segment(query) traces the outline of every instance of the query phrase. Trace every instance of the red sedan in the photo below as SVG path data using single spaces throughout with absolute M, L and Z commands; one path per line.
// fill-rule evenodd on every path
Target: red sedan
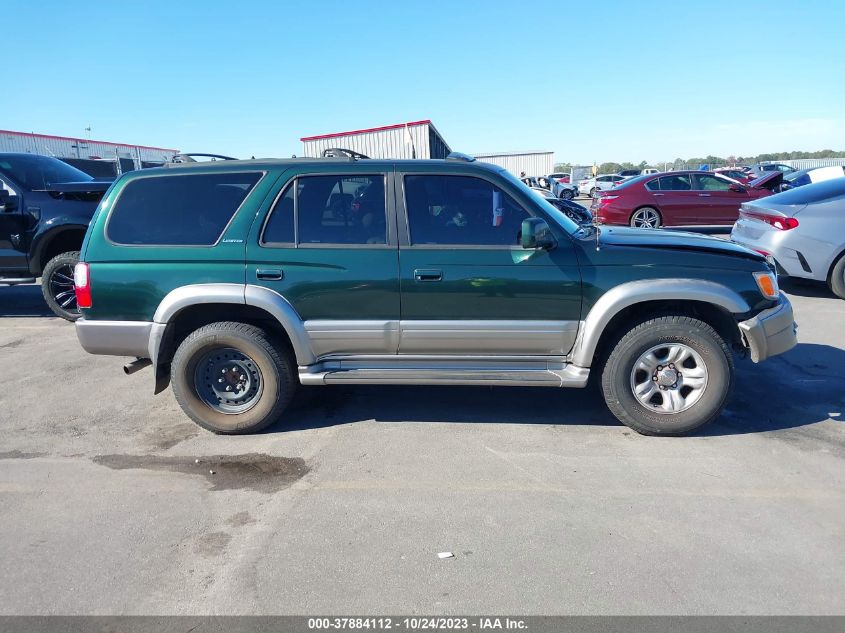
M 698 171 L 676 171 L 637 177 L 621 183 L 594 200 L 591 209 L 597 223 L 648 228 L 657 228 L 663 226 L 695 226 L 732 225 L 738 218 L 740 205 L 744 202 L 770 195 L 777 191 L 782 180 L 782 174 L 774 172 L 745 185 L 710 172 Z

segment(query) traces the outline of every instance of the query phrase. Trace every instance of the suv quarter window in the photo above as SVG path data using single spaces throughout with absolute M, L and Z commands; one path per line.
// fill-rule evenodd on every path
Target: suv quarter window
M 524 208 L 499 187 L 484 179 L 472 176 L 442 175 L 405 175 L 404 180 L 404 189 L 410 244 L 418 246 L 431 245 L 472 246 L 518 246 L 522 221 L 531 216 Z
M 265 172 L 225 172 L 144 176 L 132 179 L 121 190 L 113 206 L 105 228 L 106 237 L 116 244 L 142 246 L 210 246 L 216 243 L 248 195 L 263 176 Z

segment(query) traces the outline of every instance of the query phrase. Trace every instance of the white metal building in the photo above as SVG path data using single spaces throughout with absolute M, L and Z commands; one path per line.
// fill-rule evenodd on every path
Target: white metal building
M 831 166 L 845 166 L 845 158 L 838 158 L 803 159 L 784 160 L 780 161 L 767 161 L 764 163 L 769 164 L 775 163 L 778 164 L 784 164 L 799 170 Z
M 554 172 L 554 153 L 547 151 L 527 151 L 522 152 L 480 153 L 474 155 L 477 160 L 498 165 L 506 169 L 517 176 L 523 171 L 528 176 L 545 176 Z
M 138 163 L 149 162 L 157 163 L 170 161 L 179 150 L 146 146 L 41 134 L 0 130 L 0 152 L 30 153 L 70 159 L 96 159 L 113 160 L 117 158 L 128 159 Z
M 319 157 L 325 149 L 342 148 L 351 150 L 372 158 L 417 159 L 444 158 L 452 151 L 430 120 L 412 122 L 358 130 L 305 137 L 301 138 L 305 157 Z

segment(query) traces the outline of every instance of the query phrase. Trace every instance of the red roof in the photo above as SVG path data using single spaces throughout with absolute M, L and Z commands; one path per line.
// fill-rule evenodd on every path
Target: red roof
M 0 130 L 0 134 L 18 136 L 31 138 L 33 137 L 47 139 L 70 141 L 95 143 L 120 147 L 135 147 L 143 149 L 158 150 L 168 152 L 177 153 L 179 150 L 126 143 L 118 143 L 73 137 L 58 136 L 34 133 L 19 132 L 6 130 Z
M 313 136 L 303 137 L 300 140 L 304 142 L 330 138 L 343 137 L 365 133 L 382 131 L 422 125 L 431 125 L 431 120 L 422 120 L 411 122 L 384 126 L 350 131 Z

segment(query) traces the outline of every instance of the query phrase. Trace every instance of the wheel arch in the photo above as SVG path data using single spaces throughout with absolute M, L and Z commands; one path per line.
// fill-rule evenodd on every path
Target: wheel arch
M 842 250 L 832 258 L 826 275 L 826 280 L 829 286 L 832 280 L 833 272 L 839 261 L 845 258 L 845 248 L 842 248 Z
M 72 251 L 80 251 L 87 231 L 87 226 L 72 224 L 61 225 L 43 233 L 37 234 L 33 240 L 30 258 L 30 272 L 35 275 L 40 275 L 48 262 L 54 257 L 62 253 Z
M 303 322 L 290 303 L 277 293 L 269 289 L 257 286 L 234 284 L 198 284 L 176 288 L 166 295 L 155 312 L 149 343 L 149 356 L 156 368 L 156 394 L 165 389 L 169 380 L 168 365 L 181 341 L 191 332 L 204 325 L 218 321 L 236 321 L 252 324 L 267 330 L 288 347 L 299 365 L 312 364 L 315 360 Z
M 749 312 L 752 308 L 738 293 L 723 285 L 704 280 L 678 279 L 642 280 L 619 285 L 603 295 L 591 309 L 582 323 L 570 357 L 573 364 L 584 367 L 591 367 L 595 359 L 605 352 L 616 336 L 633 323 L 643 318 L 657 314 L 681 314 L 698 318 L 710 324 L 728 343 L 741 343 L 740 333 L 733 315 Z

